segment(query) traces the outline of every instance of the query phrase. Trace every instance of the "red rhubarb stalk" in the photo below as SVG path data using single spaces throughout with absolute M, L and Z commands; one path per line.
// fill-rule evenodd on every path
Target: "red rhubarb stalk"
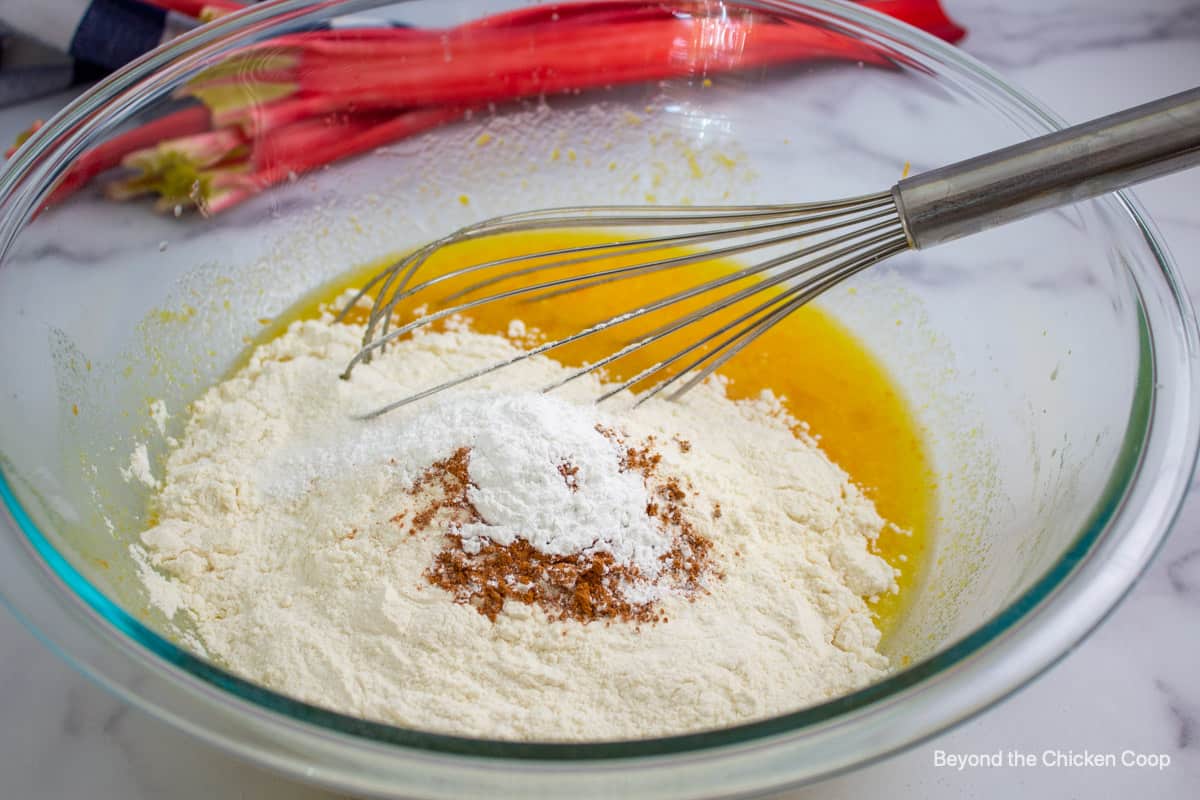
M 281 101 L 263 104 L 252 104 L 230 110 L 213 112 L 214 125 L 236 127 L 249 137 L 259 137 L 267 131 L 310 118 L 315 117 L 345 108 L 346 104 L 328 96 L 312 95 L 297 95 Z
M 251 141 L 234 128 L 219 129 L 160 143 L 153 147 L 129 154 L 121 163 L 136 172 L 132 176 L 110 183 L 105 190 L 112 199 L 124 200 L 148 194 L 158 194 L 157 207 L 161 210 L 194 206 L 209 214 L 224 210 L 276 184 L 345 157 L 349 157 L 458 118 L 463 113 L 458 109 L 440 108 L 402 112 L 342 113 L 311 118 L 265 131 Z
M 676 16 L 682 12 L 705 9 L 701 4 L 652 5 L 618 0 L 533 7 L 490 17 L 448 31 L 400 29 L 308 32 L 279 37 L 249 50 L 193 86 L 192 91 L 214 108 L 217 124 L 237 124 L 252 132 L 260 126 L 293 121 L 305 114 L 451 103 L 477 103 L 605 85 L 696 75 L 794 60 L 830 58 L 880 63 L 884 60 L 871 48 L 847 36 L 820 27 L 743 14 L 724 18 Z M 935 0 L 866 0 L 863 5 L 897 15 L 953 40 L 964 32 L 947 18 Z M 226 88 L 245 87 L 250 82 L 297 101 L 276 111 L 252 98 L 230 101 Z M 576 25 L 578 21 L 618 17 L 635 22 Z
M 603 64 L 629 57 L 624 51 L 651 39 L 655 33 L 687 39 L 689 28 L 732 46 L 742 46 L 733 39 L 742 31 L 761 37 L 772 31 L 781 40 L 792 36 L 798 57 L 839 57 L 880 61 L 865 44 L 827 29 L 743 12 L 721 17 L 688 14 L 705 10 L 701 4 L 650 5 L 605 1 L 523 9 L 444 30 L 381 29 L 372 34 L 352 29 L 288 34 L 243 50 L 239 57 L 214 71 L 211 76 L 230 82 L 253 78 L 275 80 L 290 67 L 300 80 L 309 72 L 333 69 L 335 79 L 353 85 L 364 68 L 411 66 L 411 61 L 424 61 L 431 67 L 456 61 L 476 63 L 476 69 L 486 70 L 485 61 L 516 50 L 554 56 L 553 48 L 580 56 L 575 47 L 599 49 L 592 62 Z M 951 24 L 932 0 L 873 0 L 863 5 L 893 8 L 932 24 Z M 804 51 L 816 41 L 823 46 L 810 54 Z M 537 66 L 548 68 L 556 65 L 546 60 Z M 715 43 L 696 40 L 701 48 Z
M 595 0 L 586 2 L 540 4 L 498 13 L 465 23 L 456 30 L 488 28 L 493 29 L 523 27 L 553 23 L 557 25 L 574 24 L 607 24 L 642 19 L 662 19 L 683 16 L 707 17 L 712 15 L 712 4 L 679 0 L 673 3 L 648 4 L 643 0 Z M 960 42 L 966 32 L 948 17 L 938 0 L 856 0 L 856 4 L 907 23 L 952 43 Z M 345 28 L 328 31 L 318 31 L 287 35 L 274 40 L 283 43 L 294 37 L 325 39 L 361 38 L 381 40 L 426 29 L 392 28 Z M 734 6 L 726 9 L 736 15 L 741 10 Z M 782 21 L 763 16 L 763 20 Z
M 212 194 L 201 207 L 209 213 L 217 213 L 250 198 L 267 188 L 329 163 L 375 149 L 389 143 L 433 128 L 461 117 L 463 110 L 448 108 L 407 111 L 389 116 L 368 115 L 331 121 L 324 119 L 304 121 L 269 132 L 256 142 L 249 172 L 243 173 L 232 172 L 214 177 Z
M 289 34 L 241 50 L 197 79 L 188 89 L 209 107 L 185 109 L 112 139 L 81 156 L 52 196 L 57 200 L 101 172 L 122 164 L 138 174 L 110 186 L 111 195 L 125 197 L 150 192 L 160 195 L 159 206 L 196 205 L 209 212 L 218 212 L 290 177 L 456 119 L 468 108 L 524 97 L 669 78 L 699 78 L 715 73 L 803 60 L 834 59 L 886 65 L 885 59 L 865 44 L 835 30 L 730 7 L 717 17 L 702 0 L 648 3 L 643 0 L 596 0 L 588 2 L 539 5 L 494 15 L 452 29 L 354 28 Z M 890 15 L 954 42 L 964 35 L 934 0 L 862 0 L 861 5 Z M 154 0 L 154 5 L 201 17 L 243 7 L 234 0 Z
M 697 3 L 677 2 L 670 4 L 647 4 L 641 0 L 593 0 L 589 2 L 540 4 L 490 15 L 464 24 L 460 28 L 486 28 L 495 29 L 547 24 L 564 24 L 626 21 L 637 18 L 661 19 L 674 17 L 678 14 L 696 11 L 703 16 L 709 16 L 710 10 L 700 10 Z
M 320 110 L 351 106 L 363 108 L 427 106 L 502 101 L 527 96 L 675 77 L 694 77 L 797 60 L 829 58 L 879 63 L 883 60 L 867 46 L 828 30 L 812 27 L 769 24 L 747 24 L 715 19 L 675 19 L 607 26 L 600 30 L 574 29 L 551 35 L 544 31 L 474 31 L 446 37 L 445 42 L 408 42 L 380 53 L 371 42 L 313 43 L 298 57 L 291 86 Z M 230 75 L 204 82 L 192 89 L 201 96 L 219 86 L 235 86 L 247 78 Z

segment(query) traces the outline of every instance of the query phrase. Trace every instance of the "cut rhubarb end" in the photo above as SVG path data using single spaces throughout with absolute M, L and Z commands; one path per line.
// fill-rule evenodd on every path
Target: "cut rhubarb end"
M 126 200 L 156 193 L 162 200 L 170 200 L 172 204 L 183 202 L 189 206 L 193 204 L 192 196 L 207 192 L 209 179 L 191 162 L 181 157 L 168 155 L 158 162 L 154 171 L 150 171 L 108 184 L 105 190 L 108 197 L 117 200 Z
M 247 161 L 233 161 L 247 156 L 249 148 L 234 131 L 219 131 L 189 138 L 193 140 L 206 138 L 213 141 L 205 143 L 179 141 L 166 143 L 160 147 L 136 153 L 126 160 L 125 165 L 140 171 L 135 175 L 106 185 L 106 196 L 116 200 L 127 200 L 151 194 L 158 195 L 158 205 L 179 206 L 190 208 L 204 204 L 212 194 L 219 178 L 248 171 Z M 218 139 L 225 139 L 224 143 L 214 144 Z M 225 146 L 236 141 L 233 147 Z
M 149 195 L 158 195 L 153 207 L 160 212 L 173 212 L 179 209 L 198 209 L 206 212 L 217 199 L 223 204 L 225 195 L 231 191 L 226 184 L 237 176 L 250 171 L 247 162 L 224 165 L 212 170 L 195 169 L 195 165 L 181 161 L 161 165 L 162 169 L 154 174 L 144 174 L 109 183 L 105 190 L 107 197 L 116 200 L 127 200 Z

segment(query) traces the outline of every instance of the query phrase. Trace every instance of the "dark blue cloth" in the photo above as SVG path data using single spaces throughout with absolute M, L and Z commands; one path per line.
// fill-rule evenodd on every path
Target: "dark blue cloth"
M 109 70 L 114 70 L 154 48 L 161 42 L 166 28 L 166 12 L 162 9 L 143 4 L 134 0 L 93 0 L 79 24 L 71 41 L 69 54 L 77 60 Z

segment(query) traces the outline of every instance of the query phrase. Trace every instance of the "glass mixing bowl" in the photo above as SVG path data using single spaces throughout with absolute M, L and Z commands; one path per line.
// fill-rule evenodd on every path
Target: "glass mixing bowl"
M 746 2 L 750 6 L 854 38 L 883 59 L 888 68 L 832 63 L 789 66 L 559 96 L 505 105 L 289 183 L 217 216 L 155 214 L 147 203 L 110 203 L 93 187 L 39 216 L 33 212 L 80 151 L 164 109 L 184 81 L 237 46 L 351 14 L 421 25 L 451 26 L 498 6 L 464 2 L 271 3 L 182 37 L 90 90 L 38 132 L 0 174 L 0 361 L 6 384 L 0 403 L 0 491 L 7 509 L 0 537 L 0 586 L 10 608 L 69 662 L 126 699 L 211 743 L 288 774 L 364 795 L 468 798 L 555 793 L 673 797 L 753 793 L 810 780 L 895 751 L 977 713 L 1040 673 L 1104 618 L 1135 580 L 1166 534 L 1190 479 L 1197 442 L 1196 326 L 1168 255 L 1131 197 L 1109 196 L 872 269 L 820 300 L 886 363 L 925 427 L 939 479 L 938 518 L 927 574 L 887 646 L 911 657 L 886 679 L 831 702 L 734 728 L 660 739 L 583 744 L 523 743 L 459 738 L 371 723 L 316 708 L 241 680 L 180 645 L 187 634 L 148 608 L 128 546 L 144 523 L 144 494 L 119 476 L 137 442 L 159 457 L 186 404 L 222 375 L 260 325 L 316 285 L 349 268 L 498 212 L 549 204 L 641 201 L 650 192 L 661 202 L 795 202 L 887 189 L 906 165 L 922 170 L 1060 127 L 1056 116 L 950 46 L 867 10 L 831 3 Z M 161 433 L 147 412 L 153 399 L 172 415 Z

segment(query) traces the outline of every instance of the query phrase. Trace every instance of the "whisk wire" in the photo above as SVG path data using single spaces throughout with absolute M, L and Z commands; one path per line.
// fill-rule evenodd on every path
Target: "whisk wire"
M 895 202 L 887 192 L 828 203 L 738 207 L 579 207 L 516 213 L 477 223 L 418 249 L 376 274 L 350 302 L 351 307 L 375 291 L 362 346 L 347 365 L 343 377 L 398 338 L 449 317 L 503 301 L 544 301 L 604 284 L 781 247 L 790 249 L 739 269 L 711 277 L 495 363 L 458 376 L 363 415 L 371 418 L 640 318 L 716 292 L 720 295 L 642 334 L 615 351 L 574 370 L 543 391 L 553 391 L 585 375 L 600 370 L 765 292 L 770 296 L 716 326 L 607 391 L 598 403 L 661 375 L 661 379 L 636 401 L 640 403 L 683 381 L 669 397 L 677 399 L 791 313 L 823 291 L 872 264 L 909 247 Z M 650 227 L 706 226 L 699 230 L 649 235 L 506 256 L 463 266 L 414 282 L 421 268 L 441 249 L 475 239 L 534 230 L 630 226 Z M 440 307 L 402 324 L 396 311 L 406 299 L 415 303 L 425 291 L 474 274 L 487 275 L 440 299 Z M 529 278 L 556 269 L 576 267 L 618 258 L 637 260 L 573 271 L 565 277 Z M 670 250 L 704 245 L 718 245 L 677 254 Z M 500 284 L 531 278 L 505 290 Z M 701 351 L 684 366 L 676 366 Z
M 660 362 L 664 368 L 740 323 L 786 301 L 786 311 L 777 315 L 773 313 L 759 320 L 752 322 L 718 344 L 708 352 L 643 393 L 635 405 L 639 405 L 655 396 L 676 381 L 694 370 L 708 360 L 718 356 L 734 343 L 753 333 L 751 341 L 767 329 L 762 327 L 759 333 L 754 333 L 763 323 L 781 319 L 808 301 L 819 292 L 808 292 L 812 284 L 801 283 L 790 287 L 778 294 L 771 300 L 706 337 L 699 342 L 689 346 Z M 892 240 L 847 263 L 834 268 L 832 274 L 847 276 L 856 272 L 890 253 L 896 242 Z M 723 357 L 712 369 L 705 370 L 689 388 L 702 380 L 728 359 Z M 649 375 L 642 375 L 642 381 Z
M 805 273 L 853 252 L 855 248 L 844 248 L 817 261 L 804 263 L 755 282 L 750 286 L 721 298 L 690 312 L 672 322 L 654 329 L 615 352 L 597 361 L 577 369 L 559 382 L 548 387 L 544 391 L 560 387 L 583 375 L 604 367 L 624 357 L 653 344 L 701 319 L 733 306 L 753 296 L 783 285 Z M 752 275 L 768 271 L 803 258 L 810 253 L 802 250 L 765 261 L 744 270 Z M 664 307 L 688 298 L 681 295 L 690 294 L 690 290 L 663 297 Z M 884 234 L 867 241 L 869 245 L 894 239 L 894 234 Z M 773 305 L 779 302 L 777 296 L 765 305 Z
M 748 245 L 736 245 L 700 253 L 682 255 L 646 264 L 639 264 L 616 267 L 592 273 L 586 277 L 574 275 L 546 281 L 501 292 L 441 309 L 381 334 L 365 344 L 348 365 L 342 377 L 348 377 L 354 366 L 366 359 L 373 351 L 414 330 L 454 315 L 464 313 L 484 305 L 511 299 L 524 295 L 571 285 L 582 281 L 637 274 L 739 255 L 750 250 L 785 244 L 817 234 L 839 229 L 844 226 L 825 226 L 812 231 L 792 233 L 754 242 Z M 891 229 L 897 224 L 893 214 L 883 221 L 821 242 L 791 255 L 788 259 L 807 256 L 880 230 Z M 698 290 L 707 291 L 775 266 L 774 262 L 726 275 L 674 296 L 675 302 L 696 295 Z M 664 306 L 654 305 L 639 309 L 630 316 L 622 317 L 621 321 L 648 313 Z M 875 240 L 869 239 L 862 244 L 873 244 Z M 372 336 L 369 325 L 366 337 Z
M 768 231 L 792 228 L 799 224 L 793 219 L 750 226 L 742 226 L 688 234 L 677 234 L 622 242 L 580 246 L 538 253 L 536 258 L 560 255 L 572 255 L 591 251 L 590 255 L 541 263 L 495 276 L 470 285 L 446 297 L 446 302 L 468 295 L 494 284 L 537 272 L 619 257 L 623 257 L 715 241 L 722 239 L 741 238 Z M 491 268 L 505 264 L 534 260 L 529 255 L 522 255 L 481 264 L 458 271 L 459 275 L 472 271 Z M 424 287 L 439 282 L 437 277 L 419 286 Z
M 664 259 L 645 265 L 634 274 L 643 275 L 688 265 L 741 255 L 755 250 L 806 239 L 847 227 L 844 223 L 803 230 L 790 236 L 754 242 L 740 246 L 698 254 L 693 259 L 676 261 Z M 525 302 L 534 302 L 553 298 L 610 283 L 629 276 L 617 275 L 606 276 L 598 273 L 566 286 L 546 291 L 527 298 Z M 817 252 L 824 247 L 848 241 L 854 237 L 879 230 L 883 226 L 890 226 L 894 214 L 883 211 L 857 218 L 855 223 L 863 223 L 880 219 L 888 221 L 867 228 L 863 228 L 839 238 L 826 240 L 821 248 L 814 248 L 808 252 Z
M 545 387 L 542 391 L 551 391 L 561 387 L 582 376 L 605 367 L 609 364 L 655 343 L 669 335 L 722 308 L 727 307 L 762 291 L 767 290 L 769 286 L 757 285 L 740 291 L 731 296 L 723 297 L 687 314 L 681 318 L 651 331 L 600 360 L 584 365 L 556 383 Z M 764 271 L 793 260 L 793 256 L 788 255 L 765 262 L 752 268 L 756 272 Z M 788 279 L 791 275 L 785 274 L 776 279 L 771 279 L 771 285 L 777 284 Z
M 382 321 L 385 334 L 397 303 L 416 292 L 404 290 L 412 276 L 437 250 L 486 236 L 554 228 L 609 227 L 637 224 L 656 227 L 707 224 L 735 220 L 768 219 L 787 217 L 790 225 L 837 217 L 891 205 L 890 193 L 878 193 L 829 203 L 748 206 L 735 208 L 716 206 L 671 206 L 663 207 L 621 206 L 573 207 L 522 212 L 489 219 L 464 228 L 420 248 L 379 273 L 352 297 L 339 316 L 339 320 L 367 294 L 380 279 L 385 280 L 367 323 L 367 339 L 371 338 L 377 325 Z M 552 251 L 530 256 L 518 256 L 456 270 L 458 276 L 472 271 L 558 254 Z M 639 242 L 619 241 L 563 249 L 568 252 L 622 248 Z M 402 275 L 399 286 L 391 291 L 397 275 Z M 687 234 L 676 245 L 687 244 Z M 743 228 L 737 230 L 747 235 L 753 232 Z M 379 300 L 391 298 L 381 305 Z M 428 286 L 439 281 L 436 277 Z
M 666 358 L 657 361 L 598 397 L 596 402 L 600 403 L 635 386 L 655 374 L 667 368 L 696 350 L 704 347 L 715 339 L 738 325 L 789 298 L 800 290 L 796 288 L 790 288 L 772 297 L 763 303 L 729 321 Z M 565 384 L 566 380 L 549 388 L 553 389 Z M 582 375 L 587 371 L 580 371 Z
M 541 262 L 478 282 L 442 298 L 442 302 L 448 303 L 491 285 L 535 273 L 621 256 L 628 256 L 731 238 L 743 238 L 771 231 L 792 228 L 804 224 L 874 211 L 858 218 L 859 222 L 883 217 L 891 213 L 879 200 L 860 207 L 817 212 L 811 211 L 797 219 L 795 207 L 741 214 L 743 219 L 776 220 L 756 225 L 577 246 L 508 257 L 471 265 L 437 275 L 417 285 L 408 287 L 408 280 L 436 249 L 478 238 L 480 230 L 454 234 L 419 250 L 389 268 L 392 275 L 404 273 L 400 285 L 393 289 L 388 281 L 380 291 L 379 298 L 389 297 L 382 307 L 377 303 L 369 324 L 384 321 L 384 335 L 398 304 L 427 289 L 471 273 L 534 260 Z M 689 216 L 684 220 L 676 220 L 673 224 L 689 224 L 738 218 L 727 211 L 723 215 L 702 214 Z M 721 256 L 715 253 L 693 255 L 692 261 L 682 260 L 659 266 L 664 269 Z M 779 243 L 773 240 L 750 245 L 741 250 L 730 248 L 724 252 L 729 255 Z M 487 235 L 517 232 L 513 225 L 488 228 Z M 631 217 L 599 217 L 610 222 L 635 218 Z M 823 233 L 825 227 L 807 231 L 808 236 Z M 578 218 L 570 218 L 565 224 L 578 224 Z M 551 261 L 543 259 L 572 256 Z M 362 293 L 350 302 L 357 302 Z
M 668 397 L 676 401 L 784 319 L 817 296 L 841 282 L 877 262 L 907 249 L 907 239 L 900 239 L 876 249 L 862 258 L 824 276 L 810 285 L 801 288 L 800 293 L 784 306 L 772 312 L 763 319 L 748 326 L 714 348 L 711 352 L 687 367 L 679 371 L 675 377 L 683 377 L 697 368 L 703 361 L 716 356 L 709 364 L 701 369 L 681 387 Z M 652 389 L 634 403 L 640 405 L 658 394 L 659 390 Z
M 767 279 L 752 286 L 751 291 L 761 291 L 779 284 L 786 280 L 825 265 L 836 259 L 855 251 L 857 247 L 873 245 L 885 239 L 893 229 L 886 221 L 864 229 L 816 244 L 752 266 L 745 271 L 744 278 L 765 272 L 790 262 L 815 255 L 840 244 L 847 244 L 866 234 L 881 234 L 828 254 L 821 258 L 801 266 L 795 270 L 784 273 L 782 277 Z M 694 320 L 716 308 L 708 308 L 689 314 L 685 319 Z M 540 295 L 540 297 L 556 296 L 569 290 L 558 290 Z M 649 336 L 658 331 L 652 331 Z

